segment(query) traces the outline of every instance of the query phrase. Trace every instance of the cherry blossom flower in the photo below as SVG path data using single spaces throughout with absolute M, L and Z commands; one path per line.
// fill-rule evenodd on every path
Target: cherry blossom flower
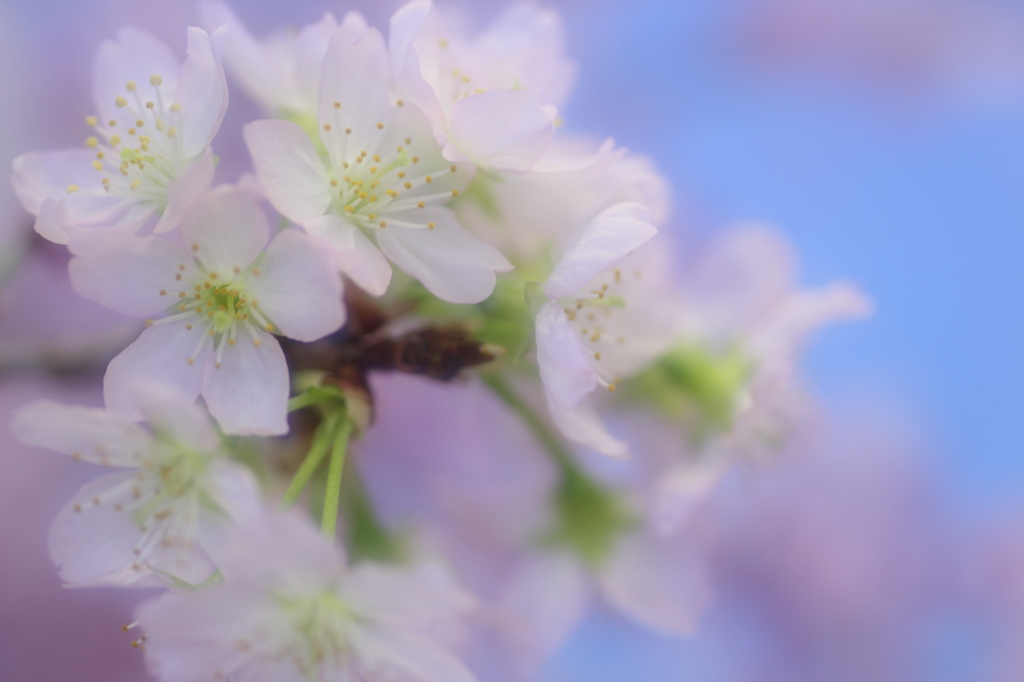
M 537 357 L 548 405 L 555 422 L 567 437 L 608 455 L 621 456 L 626 453 L 626 443 L 616 439 L 604 429 L 588 397 L 600 384 L 613 391 L 618 380 L 634 372 L 655 357 L 662 341 L 655 336 L 637 332 L 633 311 L 634 299 L 627 301 L 623 295 L 637 274 L 619 267 L 621 260 L 656 234 L 650 210 L 637 203 L 621 203 L 604 210 L 581 231 L 545 283 L 544 290 L 548 300 L 536 314 Z
M 429 115 L 439 143 L 444 144 L 445 158 L 454 161 L 470 161 L 491 170 L 529 171 L 542 154 L 551 138 L 558 105 L 566 98 L 575 76 L 575 66 L 565 58 L 560 20 L 556 12 L 526 3 L 511 5 L 481 33 L 471 38 L 463 34 L 454 18 L 437 10 L 429 0 L 413 0 L 392 16 L 389 47 L 399 91 Z
M 163 682 L 183 682 L 201 679 L 350 680 L 409 682 L 471 682 L 476 678 L 437 640 L 458 623 L 468 605 L 467 597 L 436 571 L 361 563 L 348 569 L 343 553 L 298 516 L 282 515 L 239 526 L 215 554 L 225 581 L 199 593 L 171 593 L 141 606 L 136 615 L 147 636 L 146 656 L 151 671 Z
M 25 209 L 36 216 L 36 230 L 47 239 L 63 244 L 96 228 L 115 227 L 130 231 L 138 230 L 153 214 L 160 215 L 154 231 L 165 232 L 175 228 L 189 205 L 210 188 L 216 162 L 209 146 L 219 128 L 229 101 L 221 61 L 221 32 L 211 36 L 196 28 L 189 29 L 187 57 L 182 65 L 164 45 L 145 32 L 130 27 L 120 30 L 118 42 L 105 42 L 98 51 L 94 66 L 94 97 L 97 114 L 85 120 L 96 131 L 83 148 L 55 152 L 29 153 L 14 159 L 13 185 Z
M 341 270 L 372 295 L 381 295 L 390 283 L 391 269 L 384 254 L 441 299 L 458 303 L 476 303 L 490 295 L 496 282 L 495 271 L 506 271 L 512 267 L 500 253 L 471 236 L 457 222 L 451 210 L 444 205 L 466 188 L 473 174 L 472 166 L 445 161 L 431 135 L 429 122 L 415 107 L 391 98 L 389 66 L 383 40 L 377 31 L 342 25 L 335 34 L 328 49 L 320 95 L 319 134 L 328 156 L 326 168 L 309 137 L 297 124 L 286 121 L 259 121 L 246 126 L 245 135 L 258 176 L 274 208 L 331 247 Z M 379 251 L 362 230 L 374 231 Z
M 149 429 L 124 416 L 96 408 L 64 405 L 43 399 L 18 409 L 9 428 L 22 442 L 67 454 L 78 460 L 126 470 L 103 476 L 85 485 L 59 513 L 50 530 L 50 554 L 64 581 L 73 586 L 107 585 L 147 586 L 175 579 L 198 585 L 216 570 L 207 554 L 208 544 L 229 519 L 241 518 L 259 509 L 259 486 L 246 468 L 228 461 L 219 437 L 206 414 L 187 397 L 165 386 L 137 384 L 134 393 Z
M 315 128 L 320 84 L 324 59 L 329 42 L 339 24 L 332 13 L 326 12 L 320 20 L 296 30 L 289 30 L 273 33 L 260 41 L 252 36 L 227 4 L 214 0 L 200 3 L 200 13 L 207 30 L 213 31 L 224 25 L 228 28 L 224 41 L 224 59 L 226 68 L 246 93 L 262 107 L 267 114 L 293 120 L 300 123 L 310 122 L 310 128 Z M 357 11 L 349 11 L 343 18 L 341 23 L 366 28 L 366 21 Z
M 181 244 L 158 237 L 112 234 L 103 246 L 73 259 L 69 267 L 74 287 L 83 295 L 125 315 L 147 318 L 148 328 L 107 367 L 104 391 L 108 409 L 135 417 L 139 413 L 130 388 L 140 378 L 175 385 L 193 399 L 202 394 L 211 413 L 226 432 L 234 434 L 279 434 L 287 431 L 286 406 L 289 394 L 289 374 L 284 356 L 272 332 L 302 341 L 314 341 L 340 328 L 345 318 L 339 278 L 306 235 L 296 229 L 284 229 L 271 242 L 266 218 L 253 196 L 244 190 L 225 185 L 196 202 L 184 218 L 180 231 Z

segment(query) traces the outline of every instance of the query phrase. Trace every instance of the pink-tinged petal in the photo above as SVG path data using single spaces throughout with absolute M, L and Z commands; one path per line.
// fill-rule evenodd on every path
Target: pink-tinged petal
M 638 531 L 621 539 L 598 576 L 600 584 L 607 600 L 612 607 L 645 626 L 661 633 L 672 635 L 689 635 L 695 631 L 700 617 L 710 604 L 712 595 L 706 559 L 700 547 L 688 537 L 681 535 L 666 539 Z
M 242 587 L 252 587 L 263 593 L 269 586 L 312 593 L 319 588 L 331 585 L 344 570 L 344 557 L 340 549 L 322 535 L 304 515 L 294 511 L 263 516 L 253 521 L 237 525 L 226 542 L 209 549 L 223 572 L 227 584 Z
M 337 215 L 325 215 L 318 219 L 306 224 L 306 231 L 329 249 L 334 266 L 350 278 L 359 286 L 372 296 L 380 296 L 384 294 L 391 280 L 392 272 L 391 266 L 381 252 L 358 227 Z
M 545 391 L 546 399 L 552 419 L 561 432 L 571 441 L 581 444 L 602 454 L 617 458 L 629 458 L 628 444 L 616 438 L 609 433 L 594 407 L 590 398 L 584 398 L 575 407 L 568 409 L 561 407 L 552 397 L 550 392 Z
M 757 361 L 789 365 L 794 362 L 794 357 L 809 335 L 820 327 L 833 322 L 866 317 L 872 312 L 871 302 L 852 284 L 840 283 L 814 290 L 796 292 L 785 298 L 766 314 L 763 321 L 752 334 L 746 349 Z
M 220 186 L 195 202 L 184 218 L 180 233 L 182 242 L 193 256 L 203 265 L 208 273 L 216 273 L 224 281 L 229 281 L 237 273 L 246 268 L 257 258 L 269 241 L 270 229 L 264 212 L 259 205 L 259 199 L 246 189 L 233 186 Z
M 191 262 L 188 256 L 177 244 L 158 237 L 139 238 L 133 235 L 119 235 L 106 238 L 104 246 L 85 256 L 75 256 L 68 265 L 72 284 L 77 292 L 85 297 L 122 314 L 137 317 L 156 315 L 177 302 L 176 292 L 182 287 L 175 279 L 179 264 Z
M 196 404 L 195 399 L 182 394 L 178 389 L 167 385 L 145 382 L 139 382 L 134 389 L 135 400 L 144 419 L 156 435 L 167 441 L 184 444 L 199 452 L 213 451 L 220 444 L 220 439 L 208 415 Z
M 549 303 L 543 306 L 536 319 L 535 324 L 538 363 L 541 377 L 547 390 L 557 403 L 567 409 L 574 407 L 586 395 L 593 391 L 599 384 L 599 378 L 591 363 L 591 356 L 571 326 L 564 311 L 557 304 Z
M 190 26 L 188 30 L 188 44 L 187 53 L 174 94 L 174 102 L 180 105 L 182 144 L 185 158 L 192 158 L 199 155 L 211 142 L 218 131 L 228 106 L 228 89 L 222 66 L 223 41 L 225 29 L 219 29 L 211 36 L 201 29 Z
M 354 666 L 360 675 L 354 679 L 366 679 L 371 678 L 397 680 L 404 682 L 478 682 L 476 678 L 459 659 L 426 637 L 397 629 L 365 625 L 351 631 L 352 653 L 357 659 Z
M 677 466 L 661 475 L 655 484 L 650 501 L 650 523 L 653 529 L 662 536 L 671 536 L 689 521 L 693 513 L 708 497 L 716 488 L 728 470 L 731 463 L 729 457 L 710 458 L 703 462 Z
M 445 129 L 446 117 L 434 90 L 423 76 L 418 55 L 413 45 L 416 36 L 432 8 L 433 4 L 430 0 L 414 0 L 405 4 L 391 17 L 389 33 L 389 50 L 396 88 L 409 101 L 425 113 L 431 122 L 435 138 L 438 144 L 443 145 L 446 139 Z
M 85 485 L 58 514 L 51 527 L 49 538 L 49 551 L 52 560 L 59 570 L 62 579 L 71 586 L 129 585 L 149 575 L 143 566 L 134 571 L 132 565 L 138 560 L 133 550 L 143 535 L 127 510 L 133 498 L 132 488 L 136 472 L 130 471 L 102 476 Z
M 454 161 L 470 161 L 486 168 L 514 171 L 529 171 L 545 151 L 553 133 L 553 123 L 557 113 L 555 107 L 545 104 L 540 92 L 528 90 L 496 90 L 470 96 L 455 103 L 449 123 L 447 144 L 444 149 L 445 158 Z
M 244 127 L 243 132 L 256 172 L 269 200 L 278 211 L 293 222 L 304 225 L 323 215 L 331 201 L 331 195 L 328 174 L 311 140 L 301 126 L 287 121 L 265 120 L 251 123 Z
M 19 199 L 26 210 L 38 217 L 36 229 L 44 238 L 59 243 L 68 243 L 79 226 L 96 227 L 120 226 L 136 230 L 155 209 L 151 204 L 109 195 L 103 190 L 100 177 L 92 166 L 95 156 L 94 150 L 83 148 L 62 151 L 24 154 L 16 158 L 13 163 L 12 183 Z M 69 193 L 71 187 L 79 188 Z
M 459 225 L 450 209 L 443 207 L 429 207 L 388 215 L 395 223 L 434 224 L 433 228 L 407 228 L 396 226 L 376 230 L 377 242 L 383 252 L 404 271 L 417 279 L 435 296 L 453 303 L 477 303 L 491 295 L 496 282 L 495 272 L 511 271 L 512 266 L 500 252 L 476 238 Z
M 100 409 L 80 406 L 64 405 L 46 400 L 40 400 L 21 407 L 15 413 L 9 427 L 12 433 L 23 443 L 59 452 L 81 460 L 105 466 L 126 467 L 137 467 L 142 454 L 153 440 L 147 431 L 127 417 Z
M 261 330 L 255 330 L 258 342 L 244 329 L 238 329 L 237 344 L 225 348 L 218 368 L 215 362 L 207 364 L 203 378 L 202 394 L 210 412 L 225 433 L 236 435 L 277 435 L 288 433 L 287 406 L 290 388 L 290 379 L 286 360 L 278 342 L 273 336 Z
M 556 299 L 579 290 L 601 271 L 649 240 L 658 232 L 652 223 L 653 217 L 648 208 L 636 203 L 619 203 L 603 211 L 592 220 L 577 237 L 563 258 L 556 266 L 545 285 L 545 290 L 549 297 Z
M 134 418 L 141 418 L 142 414 L 136 399 L 135 390 L 140 382 L 160 383 L 170 385 L 180 390 L 185 399 L 197 399 L 202 385 L 202 371 L 204 364 L 210 361 L 213 342 L 204 328 L 192 326 L 183 321 L 155 325 L 144 330 L 137 340 L 129 346 L 109 363 L 104 379 L 104 396 L 107 409 Z
M 345 320 L 345 311 L 342 301 L 341 279 L 310 237 L 296 229 L 287 229 L 274 238 L 260 266 L 260 274 L 252 276 L 248 281 L 248 290 L 264 315 L 287 337 L 306 342 L 314 341 L 341 328 Z
M 362 30 L 355 26 L 343 25 L 334 34 L 325 57 L 318 115 L 322 140 L 337 167 L 346 155 L 342 153 L 344 147 L 373 151 L 372 139 L 379 135 L 378 124 L 388 121 L 391 105 L 391 79 L 387 53 L 382 37 L 376 29 Z M 329 131 L 323 129 L 324 124 L 331 126 Z M 352 129 L 349 135 L 345 129 Z
M 166 545 L 160 544 L 146 555 L 146 565 L 158 579 L 164 579 L 169 585 L 176 585 L 180 581 L 195 586 L 200 585 L 211 577 L 217 569 L 204 548 L 198 542 L 176 542 Z
M 210 190 L 215 172 L 216 165 L 211 148 L 206 148 L 200 157 L 191 162 L 177 179 L 168 186 L 166 192 L 167 204 L 154 230 L 156 234 L 168 232 L 178 227 L 186 211 L 201 197 Z
M 118 96 L 129 97 L 126 87 L 127 82 L 134 82 L 141 88 L 145 88 L 152 76 L 159 75 L 163 80 L 162 92 L 166 94 L 165 101 L 170 99 L 169 95 L 174 92 L 181 68 L 175 55 L 162 43 L 148 33 L 133 27 L 124 27 L 118 33 L 118 41 L 105 41 L 98 50 L 93 67 L 94 100 L 99 120 L 121 119 L 125 111 L 114 104 Z

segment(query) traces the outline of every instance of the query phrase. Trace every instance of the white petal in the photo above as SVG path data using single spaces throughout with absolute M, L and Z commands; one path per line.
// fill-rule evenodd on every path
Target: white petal
M 243 132 L 258 177 L 270 201 L 278 211 L 293 222 L 303 225 L 323 215 L 331 201 L 331 195 L 328 174 L 312 142 L 304 130 L 296 124 L 286 121 L 267 120 L 250 123 L 244 127 Z
M 189 163 L 178 178 L 167 187 L 166 194 L 167 204 L 161 217 L 153 231 L 158 234 L 170 231 L 178 227 L 185 212 L 201 197 L 210 189 L 216 169 L 216 165 L 211 148 L 206 148 L 200 157 Z
M 209 272 L 218 274 L 222 281 L 230 281 L 235 273 L 248 267 L 263 250 L 270 238 L 270 230 L 264 211 L 260 208 L 258 199 L 245 189 L 231 186 L 220 186 L 197 201 L 185 216 L 181 229 L 181 241 Z
M 342 301 L 341 279 L 307 235 L 296 229 L 286 229 L 275 237 L 260 265 L 260 274 L 249 279 L 248 291 L 258 303 L 259 309 L 287 337 L 306 342 L 314 341 L 341 328 L 345 320 L 345 311 Z
M 476 238 L 459 225 L 450 209 L 442 207 L 429 207 L 396 214 L 388 214 L 388 218 L 420 224 L 434 222 L 434 229 L 392 227 L 376 230 L 377 243 L 383 252 L 404 271 L 421 281 L 430 292 L 444 300 L 455 303 L 477 303 L 487 298 L 493 291 L 496 281 L 495 273 L 512 269 L 511 264 L 495 249 Z
M 92 166 L 96 151 L 83 148 L 60 151 L 24 154 L 14 159 L 12 181 L 16 194 L 26 210 L 40 218 L 37 224 L 37 231 L 46 238 L 57 243 L 67 243 L 70 238 L 69 230 L 78 225 L 91 227 L 124 226 L 130 229 L 136 229 L 154 210 L 152 205 L 107 194 L 102 188 L 100 177 Z M 77 186 L 78 190 L 68 194 L 68 186 Z
M 497 90 L 473 95 L 455 103 L 449 124 L 445 158 L 455 161 L 470 161 L 487 168 L 516 171 L 529 171 L 543 154 L 551 138 L 556 111 L 554 107 L 545 104 L 540 92 L 528 90 Z
M 398 682 L 476 682 L 476 677 L 454 656 L 427 638 L 397 629 L 364 626 L 353 630 L 351 634 L 352 650 L 358 661 L 356 665 L 361 673 L 372 678 L 394 680 Z
M 546 390 L 545 394 L 551 416 L 557 427 L 568 439 L 586 446 L 602 454 L 617 458 L 629 458 L 628 443 L 617 439 L 609 433 L 597 413 L 589 398 L 585 398 L 571 409 L 562 408 Z
M 343 146 L 374 152 L 373 138 L 379 135 L 377 124 L 387 122 L 391 106 L 390 86 L 391 81 L 388 57 L 382 37 L 376 29 L 363 30 L 353 25 L 342 25 L 334 34 L 325 57 L 318 115 L 322 139 L 337 167 L 346 155 L 340 153 Z M 325 124 L 332 126 L 330 132 L 323 129 Z M 351 128 L 351 134 L 346 134 L 345 128 Z
M 191 259 L 179 246 L 165 239 L 154 237 L 140 238 L 133 235 L 119 235 L 106 238 L 104 246 L 87 256 L 77 256 L 69 263 L 69 274 L 75 290 L 83 296 L 125 315 L 143 317 L 159 313 L 175 303 L 180 284 L 175 279 L 179 264 L 190 263 Z
M 664 536 L 672 535 L 682 527 L 691 517 L 695 509 L 704 502 L 722 479 L 732 461 L 727 457 L 710 458 L 703 462 L 677 466 L 660 475 L 655 484 L 650 501 L 651 524 L 655 531 Z
M 619 542 L 598 576 L 606 598 L 613 607 L 642 624 L 658 632 L 673 635 L 690 635 L 696 630 L 699 618 L 711 602 L 711 587 L 704 556 L 699 547 L 683 535 L 664 540 L 640 531 L 627 536 Z
M 339 592 L 341 598 L 355 613 L 388 625 L 423 632 L 432 632 L 435 639 L 442 640 L 440 630 L 452 630 L 456 628 L 461 617 L 471 610 L 476 600 L 458 587 L 449 571 L 435 563 L 405 566 L 361 562 L 348 571 L 346 579 Z
M 259 346 L 244 329 L 238 329 L 237 344 L 225 349 L 219 369 L 213 362 L 207 365 L 204 372 L 202 394 L 210 411 L 224 432 L 233 435 L 277 435 L 287 433 L 287 405 L 290 388 L 290 380 L 286 360 L 278 342 L 273 336 L 261 330 L 256 330 Z
M 252 521 L 265 512 L 265 508 L 259 483 L 252 471 L 246 466 L 221 458 L 213 461 L 207 470 L 203 484 L 206 492 L 220 510 L 230 519 L 236 522 Z M 203 533 L 201 538 L 205 543 L 209 534 Z
M 133 551 L 142 534 L 125 508 L 132 498 L 131 485 L 136 472 L 129 471 L 102 476 L 85 485 L 58 514 L 50 530 L 49 549 L 51 558 L 60 571 L 61 578 L 68 584 L 79 586 L 95 585 L 104 583 L 128 585 L 147 575 L 144 570 L 132 571 L 131 566 L 137 560 Z M 118 488 L 120 492 L 113 496 L 110 491 Z M 93 504 L 99 498 L 101 505 Z M 120 510 L 116 509 L 117 504 L 123 505 Z
M 390 282 L 392 274 L 391 266 L 381 252 L 363 233 L 359 227 L 336 215 L 326 215 L 305 225 L 307 231 L 330 249 L 334 265 L 368 293 L 374 296 L 380 296 L 384 294 Z
M 389 50 L 396 88 L 411 103 L 424 112 L 431 122 L 434 136 L 439 144 L 444 144 L 445 136 L 446 117 L 434 90 L 423 76 L 419 58 L 413 46 L 414 40 L 434 4 L 428 0 L 414 0 L 402 6 L 390 19 L 389 34 Z
M 169 441 L 184 444 L 199 452 L 209 452 L 215 450 L 220 443 L 220 439 L 208 415 L 196 403 L 194 398 L 190 398 L 171 386 L 147 382 L 138 382 L 133 391 L 136 402 L 143 417 L 157 436 Z
M 94 100 L 99 120 L 122 119 L 124 111 L 116 107 L 115 101 L 118 96 L 129 97 L 126 87 L 127 82 L 133 82 L 144 88 L 152 76 L 159 75 L 163 80 L 162 90 L 168 100 L 176 85 L 180 71 L 179 61 L 165 45 L 148 33 L 133 27 L 124 27 L 118 33 L 118 42 L 106 41 L 102 43 L 95 58 L 93 72 Z
M 143 331 L 139 338 L 109 363 L 104 379 L 104 396 L 107 409 L 136 418 L 142 417 L 134 392 L 139 382 L 144 381 L 171 385 L 179 389 L 185 398 L 194 400 L 198 397 L 202 384 L 202 369 L 204 364 L 210 360 L 212 342 L 205 329 L 196 326 L 189 330 L 183 321 L 156 325 Z
M 652 223 L 653 217 L 649 209 L 637 203 L 621 203 L 610 207 L 598 215 L 583 229 L 560 262 L 556 266 L 544 288 L 549 297 L 556 299 L 579 290 L 598 273 L 653 237 L 657 231 Z
M 228 106 L 228 89 L 222 66 L 222 57 L 224 30 L 218 30 L 211 36 L 201 29 L 190 26 L 188 30 L 188 48 L 174 96 L 174 101 L 181 106 L 180 114 L 182 121 L 181 129 L 183 149 L 186 159 L 198 156 L 210 143 L 218 131 Z
M 78 406 L 64 405 L 46 400 L 40 400 L 21 407 L 16 411 L 9 427 L 12 433 L 23 443 L 49 449 L 97 464 L 108 466 L 137 467 L 141 456 L 153 440 L 148 432 L 127 417 L 101 409 Z
M 571 326 L 564 311 L 556 303 L 546 303 L 539 312 L 535 324 L 538 363 L 541 377 L 546 389 L 557 403 L 568 410 L 599 385 L 599 378 L 592 366 L 591 356 Z

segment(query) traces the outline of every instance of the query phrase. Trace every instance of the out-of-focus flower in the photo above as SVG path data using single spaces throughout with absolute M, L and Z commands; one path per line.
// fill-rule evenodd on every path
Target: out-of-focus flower
M 137 385 L 137 400 L 150 428 L 146 429 L 124 416 L 94 408 L 70 406 L 42 400 L 23 407 L 15 415 L 10 428 L 23 443 L 51 449 L 94 464 L 127 469 L 96 479 L 83 487 L 59 513 L 50 531 L 50 554 L 65 583 L 76 586 L 104 585 L 141 586 L 158 585 L 168 577 L 193 584 L 204 582 L 215 571 L 207 552 L 211 532 L 231 518 L 240 518 L 259 509 L 259 488 L 248 470 L 227 460 L 218 435 L 206 415 L 187 397 L 161 386 Z
M 633 428 L 624 420 L 625 430 L 658 435 L 644 439 L 643 464 L 656 474 L 642 495 L 650 510 L 652 523 L 663 532 L 672 532 L 736 461 L 765 462 L 800 432 L 801 425 L 810 417 L 810 400 L 799 376 L 799 355 L 809 335 L 828 322 L 865 316 L 871 308 L 864 296 L 849 284 L 834 284 L 818 290 L 802 290 L 796 287 L 794 257 L 787 245 L 763 226 L 749 226 L 731 231 L 693 261 L 679 291 L 678 323 L 672 347 L 624 387 L 630 399 L 655 404 L 668 422 L 662 426 L 652 425 L 652 415 L 635 414 Z
M 529 171 L 542 155 L 552 135 L 557 108 L 567 96 L 575 76 L 575 67 L 563 55 L 563 37 L 557 13 L 528 3 L 513 4 L 486 29 L 474 37 L 467 37 L 454 18 L 441 12 L 428 0 L 413 0 L 392 16 L 389 39 L 396 84 L 402 95 L 419 106 L 430 118 L 439 143 L 444 144 L 444 157 L 453 161 L 470 161 L 490 170 Z
M 123 28 L 117 42 L 105 42 L 97 54 L 94 72 L 94 96 L 97 115 L 86 118 L 96 133 L 82 149 L 26 154 L 15 159 L 13 183 L 23 206 L 36 217 L 36 229 L 45 239 L 66 244 L 96 228 L 115 227 L 131 231 L 139 229 L 153 213 L 160 216 L 155 232 L 174 230 L 188 206 L 211 186 L 215 162 L 209 146 L 220 125 L 228 104 L 227 88 L 221 64 L 221 34 L 208 35 L 198 28 L 189 29 L 187 58 L 181 66 L 165 46 L 146 33 L 134 28 Z
M 245 134 L 259 179 L 276 209 L 330 246 L 340 269 L 371 294 L 381 295 L 390 283 L 391 269 L 384 254 L 438 297 L 455 303 L 476 303 L 488 297 L 496 284 L 495 271 L 506 271 L 512 267 L 500 253 L 464 231 L 445 204 L 464 190 L 472 178 L 473 167 L 446 162 L 432 137 L 427 120 L 418 109 L 390 96 L 391 78 L 386 49 L 378 31 L 349 25 L 339 27 L 329 46 L 321 88 L 318 119 L 320 137 L 328 157 L 327 169 L 308 135 L 297 124 L 285 121 L 260 121 L 246 125 Z M 373 230 L 379 251 L 361 230 Z
M 224 581 L 200 593 L 172 593 L 141 606 L 136 614 L 147 636 L 147 658 L 151 671 L 163 682 L 189 682 L 200 679 L 351 680 L 410 682 L 473 682 L 474 676 L 438 640 L 460 621 L 469 599 L 436 571 L 398 568 L 364 563 L 348 568 L 343 553 L 298 516 L 265 517 L 237 527 L 215 554 Z
M 638 343 L 627 343 L 625 337 L 635 320 L 618 320 L 616 308 L 631 309 L 623 296 L 633 273 L 623 273 L 618 262 L 657 233 L 650 211 L 639 204 L 623 203 L 605 210 L 583 229 L 545 282 L 544 291 L 548 299 L 536 315 L 536 336 L 539 368 L 551 414 L 561 430 L 569 438 L 608 455 L 623 455 L 627 444 L 614 438 L 605 430 L 588 399 L 589 394 L 600 385 L 613 389 L 617 381 L 651 360 L 647 339 L 641 338 Z M 601 312 L 601 320 L 589 320 L 591 311 Z
M 148 321 L 149 327 L 108 366 L 105 382 L 107 408 L 133 416 L 139 413 L 130 389 L 140 378 L 175 385 L 194 400 L 201 392 L 212 414 L 226 432 L 236 434 L 279 434 L 287 431 L 286 410 L 290 381 L 285 357 L 271 331 L 302 341 L 314 341 L 339 328 L 345 320 L 340 279 L 307 236 L 295 229 L 282 230 L 271 242 L 267 221 L 255 198 L 244 189 L 224 186 L 199 199 L 185 217 L 180 232 L 182 246 L 162 238 L 112 234 L 105 244 L 71 260 L 70 271 L 75 288 L 87 297 L 124 314 L 140 317 L 167 313 L 165 317 Z
M 267 114 L 284 118 L 315 128 L 321 76 L 328 45 L 339 24 L 332 13 L 326 12 L 320 20 L 296 30 L 287 30 L 274 33 L 261 40 L 254 38 L 227 4 L 214 0 L 200 3 L 200 13 L 206 29 L 212 32 L 223 26 L 228 28 L 224 41 L 224 60 L 228 71 L 246 93 L 262 107 Z M 343 17 L 342 24 L 366 28 L 365 19 L 357 11 L 350 11 Z

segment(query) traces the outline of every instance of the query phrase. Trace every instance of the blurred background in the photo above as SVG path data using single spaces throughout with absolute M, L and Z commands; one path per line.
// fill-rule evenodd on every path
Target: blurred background
M 1024 4 L 993 0 L 551 0 L 563 16 L 569 54 L 579 62 L 578 88 L 562 116 L 568 129 L 616 141 L 654 159 L 675 190 L 674 228 L 684 244 L 702 242 L 733 223 L 750 219 L 776 224 L 800 252 L 806 285 L 851 279 L 875 301 L 876 316 L 865 322 L 830 329 L 815 342 L 805 367 L 833 420 L 829 446 L 723 491 L 716 512 L 721 530 L 718 601 L 698 635 L 686 640 L 660 639 L 599 610 L 541 675 L 545 682 L 720 680 L 732 682 L 1024 680 L 1024 529 L 1024 228 Z M 118 628 L 129 617 L 131 596 L 62 590 L 45 555 L 45 528 L 78 481 L 53 477 L 60 459 L 30 462 L 4 434 L 0 479 L 0 681 L 145 680 L 139 658 Z M 183 55 L 186 26 L 198 21 L 191 0 L 5 0 L 0 6 L 0 158 L 28 151 L 78 146 L 87 134 L 82 119 L 90 111 L 91 58 L 98 44 L 126 23 L 149 30 Z M 24 336 L 64 313 L 30 302 L 56 278 L 44 274 L 0 295 L 0 362 L 61 340 Z M 382 29 L 399 3 L 247 0 L 233 5 L 255 35 L 355 8 Z M 0 420 L 25 399 L 57 390 L 50 383 L 7 371 L 0 382 Z M 5 183 L 0 185 L 1 240 L 10 253 L 30 223 Z M 461 8 L 481 25 L 505 3 L 474 0 Z M 239 128 L 227 123 L 216 143 L 220 154 L 242 149 Z M 80 332 L 89 338 L 125 331 L 86 315 Z M 234 91 L 228 121 L 251 120 L 257 110 Z M 40 493 L 27 494 L 24 476 L 38 476 Z

